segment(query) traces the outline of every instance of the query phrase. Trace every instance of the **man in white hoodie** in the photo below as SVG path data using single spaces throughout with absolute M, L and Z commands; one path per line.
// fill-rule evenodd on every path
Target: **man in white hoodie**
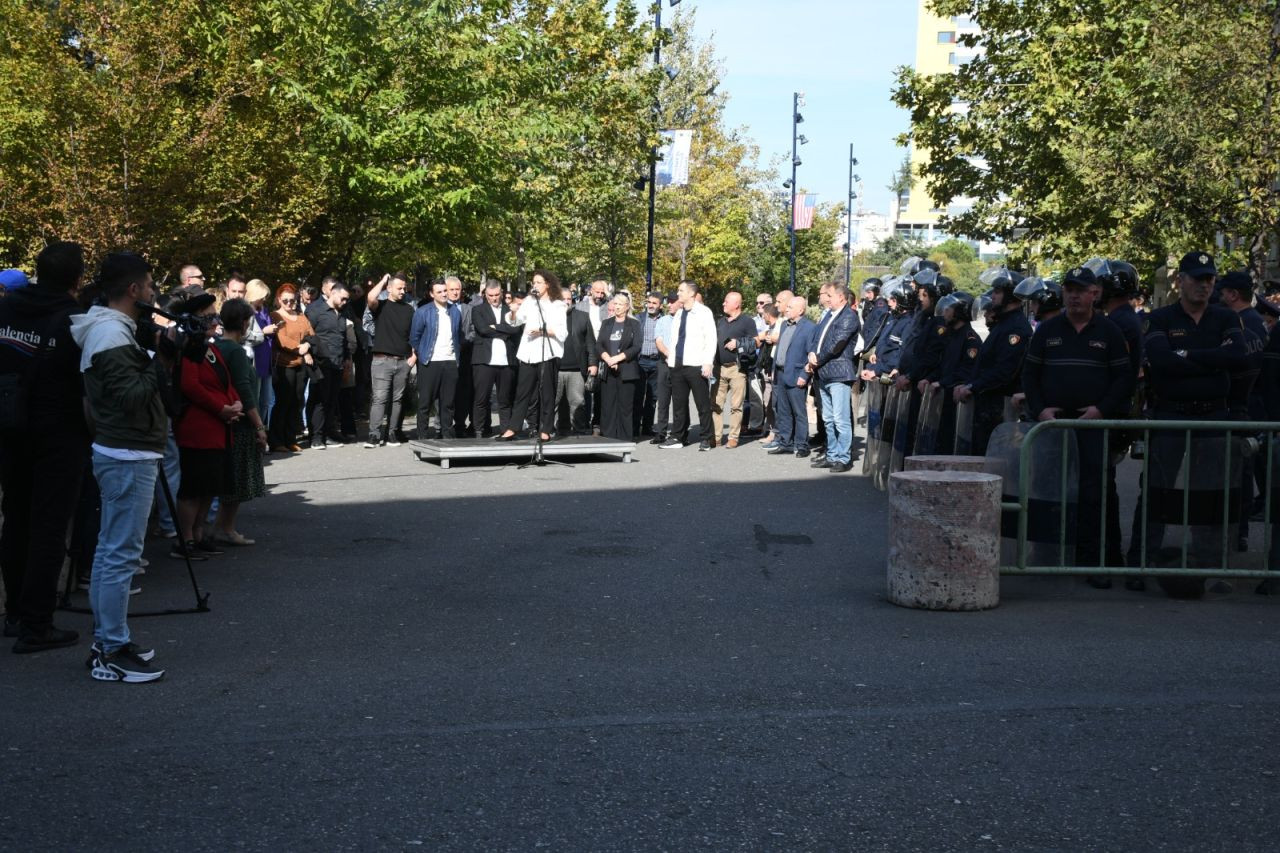
M 98 278 L 105 303 L 72 318 L 71 335 L 81 350 L 80 364 L 93 431 L 92 462 L 102 497 L 100 531 L 92 569 L 90 603 L 94 616 L 95 641 L 91 650 L 91 674 L 96 680 L 135 683 L 158 680 L 165 674 L 151 663 L 156 653 L 131 642 L 127 619 L 130 581 L 141 556 L 148 517 L 154 494 L 159 460 L 163 457 L 168 433 L 168 419 L 160 394 L 166 380 L 168 358 L 160 345 L 153 361 L 137 340 L 137 321 L 143 312 L 138 303 L 151 304 L 155 296 L 149 263 L 134 253 L 112 253 L 104 258 Z

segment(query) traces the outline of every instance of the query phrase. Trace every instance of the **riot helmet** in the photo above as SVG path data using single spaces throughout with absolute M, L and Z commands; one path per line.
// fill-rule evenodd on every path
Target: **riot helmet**
M 869 292 L 874 296 L 879 296 L 883 287 L 884 283 L 880 278 L 875 277 L 871 277 L 862 282 L 861 291 L 864 295 Z
M 1015 292 L 1015 288 L 1024 277 L 1020 274 L 1010 270 L 1004 266 L 989 268 L 979 276 L 979 282 L 989 288 L 993 303 L 1002 309 L 1014 299 L 1021 299 Z
M 921 268 L 912 278 L 917 290 L 926 293 L 930 298 L 930 304 L 936 306 L 941 293 L 937 285 L 939 274 L 936 270 L 928 268 Z
M 953 280 L 947 276 L 939 274 L 937 278 L 937 286 L 940 296 L 945 296 L 955 292 L 955 286 Z
M 904 277 L 910 277 L 925 269 L 931 269 L 936 272 L 940 270 L 939 265 L 934 261 L 923 259 L 918 256 L 912 256 L 903 261 L 900 268 L 900 274 Z
M 1061 286 L 1050 280 L 1035 276 L 1031 276 L 1021 280 L 1014 289 L 1014 295 L 1026 304 L 1030 313 L 1038 320 L 1042 320 L 1051 312 L 1060 311 L 1064 305 Z
M 938 303 L 937 310 L 947 322 L 961 321 L 968 322 L 972 320 L 972 312 L 975 297 L 962 291 L 956 291 L 943 296 Z M 953 313 L 949 316 L 945 313 L 949 310 Z
M 1126 261 L 1094 257 L 1082 264 L 1093 273 L 1102 289 L 1102 301 L 1106 303 L 1115 298 L 1130 299 L 1138 293 L 1138 278 L 1136 268 Z

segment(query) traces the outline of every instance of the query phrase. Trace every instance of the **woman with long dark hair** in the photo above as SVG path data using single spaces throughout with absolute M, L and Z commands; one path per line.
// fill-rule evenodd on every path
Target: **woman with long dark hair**
M 275 395 L 275 411 L 270 421 L 269 444 L 272 452 L 297 452 L 302 449 L 296 442 L 296 437 L 302 428 L 301 414 L 307 378 L 307 366 L 304 362 L 310 357 L 310 346 L 305 341 L 314 334 L 310 322 L 300 310 L 298 290 L 291 284 L 285 283 L 278 288 L 275 298 L 277 310 L 270 315 L 275 328 L 275 345 L 273 349 L 273 387 Z
M 225 479 L 219 498 L 219 510 L 216 523 L 216 536 L 221 544 L 245 546 L 254 544 L 254 540 L 244 536 L 236 528 L 237 513 L 242 503 L 265 495 L 265 489 L 262 454 L 267 448 L 267 428 L 261 419 L 258 395 L 258 376 L 242 346 L 255 311 L 244 299 L 229 299 L 223 305 L 219 313 L 224 334 L 215 344 L 228 365 L 232 383 L 242 404 L 242 416 L 231 425 L 229 440 L 229 477 Z
M 516 313 L 516 325 L 523 327 L 516 355 L 518 363 L 516 396 L 508 429 L 494 439 L 500 441 L 512 441 L 525 420 L 537 392 L 537 425 L 542 441 L 549 441 L 554 427 L 556 383 L 558 378 L 558 362 L 563 353 L 563 342 L 567 335 L 567 317 L 559 279 L 550 272 L 539 270 L 534 272 L 529 294 Z

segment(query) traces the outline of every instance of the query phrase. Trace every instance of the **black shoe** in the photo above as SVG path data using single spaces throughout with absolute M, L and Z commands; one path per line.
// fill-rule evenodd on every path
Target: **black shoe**
M 1125 589 L 1129 591 L 1140 592 L 1147 590 L 1144 578 L 1136 578 L 1130 577 L 1125 580 Z
M 499 442 L 508 442 L 516 440 L 518 437 L 518 433 L 513 433 L 510 435 L 498 434 L 493 437 L 493 440 Z
M 793 453 L 792 448 L 788 447 L 779 446 L 767 451 L 767 455 L 789 455 Z
M 668 437 L 659 445 L 659 449 L 678 449 L 683 448 L 684 444 L 680 439 L 673 437 Z
M 406 434 L 401 431 L 394 431 L 393 436 L 388 439 L 388 446 L 398 446 L 408 442 L 409 440 Z
M 3 634 L 3 638 L 18 638 L 20 635 L 20 623 L 16 620 L 12 620 L 7 617 L 4 619 Z
M 1246 537 L 1238 537 L 1236 544 L 1236 551 L 1242 553 L 1249 551 L 1249 539 Z
M 808 449 L 800 449 L 795 451 L 795 458 L 807 458 L 811 455 L 811 451 Z
M 169 552 L 169 557 L 176 559 L 188 559 L 202 561 L 208 558 L 201 552 L 194 541 L 187 542 L 185 548 L 185 553 L 181 542 L 176 541 Z
M 666 439 L 664 435 L 656 435 L 651 439 L 649 443 L 655 445 L 661 445 Z
M 827 461 L 827 457 L 825 453 L 818 453 L 814 454 L 810 464 L 816 467 L 817 466 Z
M 128 642 L 124 648 L 144 662 L 149 662 L 153 660 L 156 654 L 154 649 L 146 648 L 140 646 L 132 642 Z M 101 647 L 96 640 L 91 644 L 90 653 L 85 663 L 86 668 L 92 668 L 95 660 L 101 653 Z
M 827 469 L 829 473 L 846 473 L 852 470 L 853 466 L 851 462 L 844 463 L 828 463 Z
M 1103 590 L 1107 590 L 1112 588 L 1112 581 L 1110 577 L 1106 576 L 1089 576 L 1085 580 L 1092 588 Z
M 835 463 L 830 462 L 824 457 L 810 463 L 810 467 L 814 469 L 828 469 L 834 467 Z
M 225 553 L 221 548 L 216 545 L 210 537 L 206 537 L 188 544 L 190 548 L 192 544 L 197 552 L 212 556 L 221 555 Z
M 699 451 L 708 451 L 713 448 L 713 443 L 706 441 L 702 441 L 699 445 Z
M 159 680 L 165 675 L 164 670 L 157 669 L 132 651 L 126 646 L 110 654 L 95 654 L 91 669 L 91 675 L 95 680 L 108 681 L 118 681 L 128 683 L 142 683 Z
M 12 648 L 13 652 L 18 654 L 38 652 L 48 650 L 76 645 L 79 636 L 77 632 L 72 630 L 59 629 L 51 625 L 38 632 L 24 631 Z
M 1234 587 L 1230 582 L 1223 580 L 1216 580 L 1209 585 L 1208 592 L 1216 594 L 1229 594 L 1234 591 Z
M 1280 594 L 1280 581 L 1272 577 L 1261 582 L 1255 589 L 1255 594 L 1262 595 L 1276 595 Z

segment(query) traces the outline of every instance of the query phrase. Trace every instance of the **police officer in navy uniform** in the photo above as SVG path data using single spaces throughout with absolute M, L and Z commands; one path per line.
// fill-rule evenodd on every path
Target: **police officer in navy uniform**
M 1070 270 L 1063 280 L 1064 312 L 1042 322 L 1036 329 L 1027 351 L 1021 376 L 1028 410 L 1036 420 L 1121 418 L 1128 414 L 1134 379 L 1124 338 L 1119 329 L 1094 309 L 1100 290 L 1093 272 L 1083 266 Z M 1100 539 L 1103 491 L 1115 477 L 1109 451 L 1101 430 L 1077 430 L 1076 435 L 1078 451 L 1078 523 L 1076 527 L 1076 565 L 1095 566 L 1101 564 Z M 1108 548 L 1116 565 L 1124 565 L 1119 559 L 1119 549 Z
M 1152 311 L 1147 318 L 1144 343 L 1151 394 L 1153 420 L 1225 420 L 1229 416 L 1227 397 L 1232 371 L 1246 368 L 1249 358 L 1240 319 L 1226 307 L 1208 304 L 1218 274 L 1213 257 L 1205 252 L 1190 252 L 1180 260 L 1177 277 L 1179 301 Z M 1197 439 L 1222 437 L 1192 434 L 1192 460 L 1184 460 L 1185 436 L 1180 431 L 1155 431 L 1147 451 L 1150 494 L 1146 498 L 1149 508 L 1181 506 L 1184 497 L 1176 485 L 1179 469 L 1187 462 L 1189 470 L 1198 464 L 1221 466 L 1221 457 L 1201 459 L 1196 447 Z M 1191 547 L 1198 561 L 1216 561 L 1223 534 L 1218 523 L 1204 542 L 1201 526 L 1193 526 Z M 1150 565 L 1163 540 L 1164 525 L 1147 517 L 1145 528 L 1147 561 Z
M 888 376 L 898 369 L 904 338 L 910 325 L 912 316 L 909 310 L 909 297 L 905 292 L 906 288 L 897 281 L 886 286 L 883 291 L 887 299 L 890 313 L 878 335 L 872 362 L 863 372 L 862 378 L 869 380 L 874 379 L 878 376 Z
M 1233 311 L 1240 318 L 1246 347 L 1249 357 L 1246 367 L 1231 372 L 1231 383 L 1228 395 L 1228 407 L 1231 420 L 1250 421 L 1266 420 L 1266 409 L 1259 380 L 1263 365 L 1263 352 L 1268 340 L 1268 331 L 1261 315 L 1253 308 L 1254 296 L 1252 279 L 1247 271 L 1235 271 L 1218 278 L 1215 287 L 1215 298 L 1211 298 L 1211 303 L 1219 304 Z M 1253 503 L 1255 463 L 1265 466 L 1265 459 L 1246 460 L 1241 473 L 1240 502 L 1236 549 L 1242 552 L 1248 550 L 1250 508 Z M 1263 470 L 1260 480 L 1265 484 L 1265 470 Z
M 1267 421 L 1280 421 L 1280 322 L 1272 326 L 1263 355 L 1263 367 L 1260 383 Z M 1264 518 L 1264 523 L 1272 525 L 1270 551 L 1267 557 L 1267 570 L 1280 573 L 1280 482 L 1271 482 L 1270 518 Z M 1263 580 L 1255 590 L 1258 594 L 1269 595 L 1280 594 L 1280 578 Z M 1272 449 L 1273 466 L 1280 467 L 1280 446 Z M 1267 305 L 1263 313 L 1274 312 L 1280 316 L 1280 310 Z M 1261 454 L 1264 467 L 1267 461 L 1265 448 Z M 1280 439 L 1271 439 L 1274 443 Z
M 1003 419 L 1006 400 L 1019 389 L 1022 363 L 1032 332 L 1030 324 L 1013 292 L 1021 277 L 1005 268 L 996 268 L 983 273 L 979 280 L 991 288 L 992 307 L 996 315 L 978 355 L 973 377 L 968 383 L 956 386 L 952 395 L 958 404 L 971 398 L 975 401 L 972 454 L 984 456 L 991 434 Z
M 955 437 L 956 403 L 953 397 L 954 387 L 970 381 L 982 341 L 971 325 L 971 315 L 975 299 L 965 292 L 954 292 L 939 300 L 937 314 L 942 324 L 942 335 L 938 336 L 942 342 L 943 354 L 935 374 L 925 378 L 922 382 L 930 382 L 942 398 L 937 445 L 933 451 L 938 454 L 951 455 L 954 450 Z

